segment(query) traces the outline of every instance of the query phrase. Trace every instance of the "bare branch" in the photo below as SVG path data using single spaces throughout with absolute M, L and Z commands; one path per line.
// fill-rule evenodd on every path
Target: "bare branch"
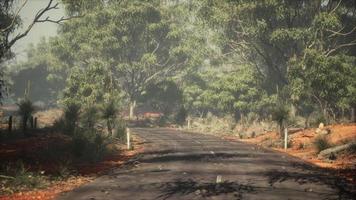
M 40 23 L 45 22 L 49 22 L 59 24 L 64 21 L 66 21 L 74 18 L 78 18 L 79 16 L 77 17 L 73 17 L 67 18 L 61 17 L 61 18 L 57 20 L 53 20 L 48 17 L 45 19 L 42 20 L 38 20 L 36 21 Z
M 153 41 L 156 42 L 157 46 L 156 47 L 153 51 L 152 54 L 156 54 L 155 53 L 158 49 L 160 45 L 160 43 L 155 40 Z
M 342 1 L 343 0 L 340 0 L 336 6 L 330 13 L 331 13 L 335 12 L 340 5 Z
M 27 28 L 25 31 L 15 36 L 6 46 L 7 49 L 9 49 L 13 46 L 15 42 L 24 37 L 27 35 L 36 23 L 46 22 L 59 23 L 66 20 L 72 19 L 74 17 L 69 18 L 65 18 L 63 17 L 58 20 L 53 20 L 48 17 L 45 19 L 41 19 L 42 16 L 49 11 L 55 9 L 59 9 L 58 7 L 59 3 L 57 3 L 53 4 L 53 0 L 49 0 L 49 1 L 46 7 L 38 11 L 34 18 L 32 22 Z
M 338 46 L 333 49 L 329 50 L 326 54 L 326 56 L 328 56 L 339 49 L 342 48 L 356 45 L 356 40 L 352 41 L 349 43 L 342 44 Z
M 332 37 L 337 35 L 346 36 L 352 33 L 356 30 L 356 25 L 352 30 L 346 33 L 342 33 L 341 31 L 345 28 L 343 28 L 339 31 L 335 31 L 328 29 L 326 30 L 328 31 L 332 33 L 334 33 L 329 36 L 330 37 Z
M 4 32 L 11 28 L 14 24 L 16 20 L 16 19 L 19 15 L 20 11 L 21 11 L 28 1 L 29 0 L 25 0 L 16 12 L 16 13 L 10 24 L 10 25 L 5 28 L 1 30 L 0 31 L 0 32 Z

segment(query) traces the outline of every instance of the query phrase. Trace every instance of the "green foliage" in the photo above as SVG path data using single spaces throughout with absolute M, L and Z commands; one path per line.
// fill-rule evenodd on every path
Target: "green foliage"
M 157 125 L 160 127 L 165 127 L 170 121 L 169 117 L 165 116 L 160 116 L 157 122 Z
M 313 127 L 318 127 L 320 123 L 327 124 L 328 121 L 327 120 L 324 115 L 320 112 L 316 112 L 312 113 L 310 121 L 310 125 Z
M 177 85 L 177 84 L 172 81 L 161 81 L 163 82 L 147 85 L 146 94 L 143 99 L 154 108 L 163 113 L 164 115 L 169 116 L 173 111 L 178 110 L 179 107 L 182 101 L 182 95 L 180 90 Z
M 292 60 L 291 63 L 292 67 L 290 71 L 291 87 L 294 94 L 299 98 L 307 97 L 312 94 L 309 98 L 303 100 L 308 100 L 317 105 L 321 111 L 330 113 L 341 104 L 343 100 L 349 98 L 349 92 L 348 88 L 352 87 L 354 77 L 352 77 L 355 69 L 355 58 L 353 57 L 342 55 L 330 56 L 328 57 L 324 55 L 319 51 L 315 50 L 305 50 L 305 58 L 303 62 L 300 62 L 296 60 Z M 327 116 L 323 115 L 326 119 Z
M 326 149 L 331 147 L 332 146 L 328 140 L 325 136 L 320 136 L 316 138 L 313 143 L 318 153 Z
M 278 123 L 280 125 L 288 119 L 289 114 L 289 110 L 287 106 L 285 105 L 276 105 L 274 109 L 272 111 L 272 119 Z
M 65 61 L 65 65 L 71 68 L 63 101 L 67 99 L 74 99 L 78 101 L 84 101 L 85 105 L 90 105 L 94 102 L 100 102 L 106 94 L 118 94 L 119 90 L 124 92 L 129 101 L 137 101 L 144 92 L 148 84 L 158 82 L 173 75 L 182 64 L 188 62 L 189 55 L 184 42 L 181 38 L 180 29 L 175 26 L 167 7 L 161 6 L 158 2 L 135 1 L 126 1 L 112 2 L 108 5 L 100 3 L 81 2 L 79 5 L 67 2 L 68 9 L 81 11 L 86 10 L 86 14 L 82 17 L 64 24 L 60 36 L 56 39 L 54 50 L 61 60 Z
M 175 123 L 176 123 L 181 126 L 183 126 L 185 124 L 187 116 L 187 110 L 182 106 L 178 111 L 175 117 Z
M 0 185 L 1 189 L 0 194 L 12 193 L 20 191 L 25 189 L 27 190 L 29 189 L 40 188 L 44 187 L 47 183 L 46 179 L 39 173 L 30 172 L 25 166 L 23 162 L 19 161 L 15 163 L 1 163 L 0 174 L 1 172 L 0 179 Z M 1 174 L 6 174 L 6 176 L 5 176 Z
M 269 96 L 263 88 L 257 72 L 249 66 L 238 66 L 234 69 L 229 71 L 228 73 L 200 74 L 187 81 L 186 85 L 183 89 L 183 95 L 185 103 L 185 107 L 189 109 L 190 112 L 195 113 L 207 113 L 208 111 L 218 113 L 233 114 L 236 120 L 242 119 L 240 117 L 252 112 L 258 114 L 262 117 L 267 117 L 266 113 L 273 104 L 275 98 L 273 95 Z
M 99 116 L 98 115 L 98 110 L 95 105 L 92 106 L 87 108 L 86 107 L 82 113 L 80 118 L 82 127 L 87 130 L 95 130 L 95 126 L 97 122 Z
M 119 139 L 119 141 L 123 142 L 121 143 L 125 143 L 126 141 L 126 125 L 124 121 L 124 120 L 120 119 L 122 120 L 117 120 L 115 130 L 115 138 Z
M 220 44 L 220 48 L 240 62 L 252 63 L 250 67 L 256 68 L 260 75 L 260 79 L 263 84 L 262 90 L 266 90 L 268 95 L 274 94 L 275 84 L 282 88 L 287 85 L 291 92 L 285 100 L 293 101 L 299 112 L 307 118 L 318 106 L 325 117 L 340 115 L 344 110 L 355 106 L 354 90 L 355 92 L 355 58 L 353 53 L 355 49 L 354 40 L 356 33 L 353 28 L 356 21 L 355 15 L 345 16 L 345 12 L 356 13 L 349 9 L 356 4 L 352 2 L 341 2 L 337 5 L 332 1 L 315 2 L 311 1 L 285 1 L 275 0 L 267 1 L 251 0 L 214 2 L 206 0 L 202 2 L 199 13 L 202 18 L 213 27 L 223 31 L 221 37 L 225 38 Z M 232 102 L 231 95 L 223 91 L 221 98 L 226 102 Z M 240 102 L 235 106 L 244 107 L 244 102 Z
M 32 45 L 28 47 L 27 51 L 27 60 L 14 65 L 10 66 L 10 70 L 9 75 L 11 83 L 9 86 L 11 90 L 12 96 L 13 99 L 20 98 L 23 94 L 23 89 L 26 85 L 29 80 L 31 83 L 31 91 L 27 97 L 34 101 L 45 101 L 43 102 L 54 104 L 59 93 L 64 87 L 66 73 L 64 71 L 60 66 L 58 59 L 51 53 L 51 48 L 52 40 L 45 40 L 43 37 L 40 42 L 36 46 Z
M 273 108 L 272 113 L 272 120 L 276 121 L 279 127 L 279 133 L 282 138 L 284 134 L 285 122 L 288 120 L 289 116 L 289 109 L 287 105 L 279 104 L 278 106 L 278 104 Z
M 21 117 L 22 122 L 21 122 L 23 130 L 24 131 L 28 130 L 27 129 L 27 126 L 30 119 L 32 115 L 35 110 L 35 108 L 33 104 L 30 100 L 26 98 L 26 99 L 21 100 L 18 104 L 17 102 L 18 108 L 18 113 Z
M 78 158 L 88 162 L 97 162 L 101 160 L 105 155 L 107 152 L 105 141 L 106 139 L 99 133 L 92 130 L 82 129 L 81 129 L 77 131 L 72 139 L 72 153 Z
M 61 123 L 64 125 L 64 133 L 69 135 L 73 135 L 77 127 L 79 121 L 81 105 L 74 103 L 68 103 L 64 108 L 64 116 L 63 121 L 65 122 Z
M 107 128 L 109 135 L 112 136 L 112 130 L 114 126 L 114 122 L 116 118 L 117 110 L 118 112 L 117 105 L 116 107 L 114 100 L 113 102 L 112 100 L 107 103 L 105 103 L 103 104 L 101 112 L 102 112 L 102 117 L 105 121 L 106 119 Z

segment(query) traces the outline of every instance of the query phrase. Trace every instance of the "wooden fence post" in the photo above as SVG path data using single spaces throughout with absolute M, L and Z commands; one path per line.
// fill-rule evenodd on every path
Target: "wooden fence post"
M 126 128 L 126 132 L 127 144 L 127 149 L 130 150 L 131 149 L 130 138 L 130 129 L 128 128 Z
M 187 128 L 190 129 L 191 127 L 191 120 L 190 116 L 188 116 L 187 121 Z
M 285 152 L 287 150 L 288 146 L 288 128 L 285 128 L 284 131 L 284 146 Z
M 8 123 L 8 132 L 12 132 L 12 123 L 13 121 L 12 116 L 9 116 Z
M 32 115 L 30 118 L 30 126 L 32 130 L 34 127 L 34 119 Z
M 34 120 L 34 127 L 36 130 L 37 126 L 37 117 L 35 117 Z

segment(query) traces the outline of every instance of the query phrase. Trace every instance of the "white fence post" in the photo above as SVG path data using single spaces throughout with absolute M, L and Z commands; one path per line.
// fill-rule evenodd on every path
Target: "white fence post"
M 128 128 L 126 128 L 126 132 L 127 142 L 127 149 L 130 150 L 131 149 L 130 138 L 130 129 Z
M 287 150 L 288 146 L 288 130 L 289 129 L 285 128 L 284 133 L 284 146 L 285 152 Z

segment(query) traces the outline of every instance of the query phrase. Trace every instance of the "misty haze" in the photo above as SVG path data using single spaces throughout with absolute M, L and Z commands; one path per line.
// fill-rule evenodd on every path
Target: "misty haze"
M 352 0 L 0 0 L 0 200 L 50 199 L 67 200 L 152 200 L 180 199 L 249 200 L 335 200 L 351 200 L 356 198 L 356 2 Z

